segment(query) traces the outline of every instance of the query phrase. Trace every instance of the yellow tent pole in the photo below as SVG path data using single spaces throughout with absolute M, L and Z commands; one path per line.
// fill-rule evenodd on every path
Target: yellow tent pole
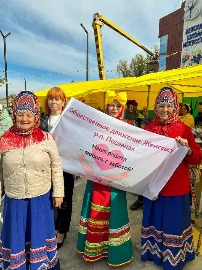
M 182 101 L 184 104 L 184 93 L 182 93 Z
M 201 226 L 199 233 L 198 241 L 197 242 L 196 253 L 197 257 L 200 253 L 201 243 L 202 227 Z
M 150 93 L 151 89 L 151 85 L 147 85 L 148 92 L 147 99 L 147 116 L 148 114 L 149 105 Z

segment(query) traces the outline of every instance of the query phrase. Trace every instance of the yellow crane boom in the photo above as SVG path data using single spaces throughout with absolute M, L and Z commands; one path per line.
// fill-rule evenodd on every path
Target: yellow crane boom
M 92 26 L 94 30 L 94 34 L 95 40 L 96 50 L 98 65 L 99 76 L 100 80 L 102 80 L 106 79 L 105 74 L 104 64 L 104 60 L 102 46 L 102 41 L 101 28 L 104 24 L 106 25 L 120 34 L 141 48 L 150 55 L 153 56 L 153 53 L 136 40 L 129 35 L 110 21 L 99 13 L 95 13 L 93 17 L 93 21 Z

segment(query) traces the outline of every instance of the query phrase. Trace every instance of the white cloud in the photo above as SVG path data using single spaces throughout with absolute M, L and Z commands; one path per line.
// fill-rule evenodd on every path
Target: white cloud
M 70 81 L 73 73 L 75 80 L 80 79 L 85 80 L 85 74 L 77 71 L 85 70 L 86 61 L 86 34 L 79 24 L 83 23 L 89 34 L 89 69 L 93 70 L 97 69 L 97 62 L 96 58 L 94 36 L 92 27 L 93 15 L 96 11 L 100 13 L 149 49 L 155 45 L 159 45 L 158 36 L 159 19 L 181 7 L 181 0 L 164 1 L 160 0 L 146 0 L 143 2 L 139 0 L 134 1 L 116 0 L 104 0 L 100 1 L 86 0 L 69 1 L 63 0 L 14 0 L 1 0 L 1 8 L 0 12 L 1 22 L 0 29 L 6 34 L 9 30 L 12 34 L 7 39 L 7 55 L 8 65 L 10 72 L 16 72 L 16 66 L 21 66 L 25 73 L 32 75 L 44 71 L 64 73 L 70 76 Z M 102 28 L 103 48 L 105 67 L 107 71 L 115 68 L 120 59 L 130 59 L 138 53 L 144 53 L 138 47 L 105 25 Z M 4 70 L 3 57 L 3 42 L 0 41 L 0 70 Z M 23 77 L 16 78 L 12 88 L 17 91 L 23 80 Z M 89 79 L 98 79 L 98 75 L 94 72 L 89 72 Z M 44 79 L 44 81 L 38 81 L 39 85 L 44 84 L 44 86 L 51 82 Z M 35 89 L 37 82 L 37 77 L 36 80 L 29 80 Z M 8 73 L 10 79 L 13 75 Z M 110 74 L 110 76 L 115 76 L 115 74 Z

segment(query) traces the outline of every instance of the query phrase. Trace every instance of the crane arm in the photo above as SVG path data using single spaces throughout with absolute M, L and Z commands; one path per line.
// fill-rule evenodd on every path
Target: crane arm
M 97 57 L 99 74 L 101 80 L 105 79 L 104 62 L 104 60 L 102 48 L 101 27 L 105 24 L 106 25 L 120 34 L 141 48 L 150 55 L 153 56 L 153 53 L 140 43 L 129 35 L 124 31 L 118 27 L 109 20 L 100 14 L 99 13 L 95 13 L 93 19 L 93 24 L 92 24 L 94 31 L 95 40 Z
M 150 55 L 152 56 L 153 54 L 154 53 L 149 50 L 144 46 L 132 37 L 129 35 L 124 31 L 118 27 L 109 20 L 103 16 L 99 14 L 100 15 L 96 17 L 96 19 L 101 21 L 104 24 L 108 26 L 126 38 L 135 44 L 139 47 L 141 48 Z M 96 14 L 98 14 L 97 12 Z
M 96 53 L 97 57 L 98 67 L 99 76 L 100 80 L 102 80 L 106 79 L 105 74 L 104 64 L 104 60 L 102 46 L 102 42 L 101 27 L 103 24 L 102 22 L 98 21 L 93 21 L 93 24 L 92 24 L 94 31 L 95 42 L 96 48 Z

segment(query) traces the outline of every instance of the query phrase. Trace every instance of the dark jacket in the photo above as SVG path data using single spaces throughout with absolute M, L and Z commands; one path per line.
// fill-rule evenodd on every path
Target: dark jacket
M 48 123 L 49 115 L 47 115 L 44 113 L 41 114 L 40 124 L 40 128 L 45 131 L 48 131 Z
M 197 113 L 199 114 L 194 118 L 195 125 L 199 125 L 202 126 L 202 112 Z

